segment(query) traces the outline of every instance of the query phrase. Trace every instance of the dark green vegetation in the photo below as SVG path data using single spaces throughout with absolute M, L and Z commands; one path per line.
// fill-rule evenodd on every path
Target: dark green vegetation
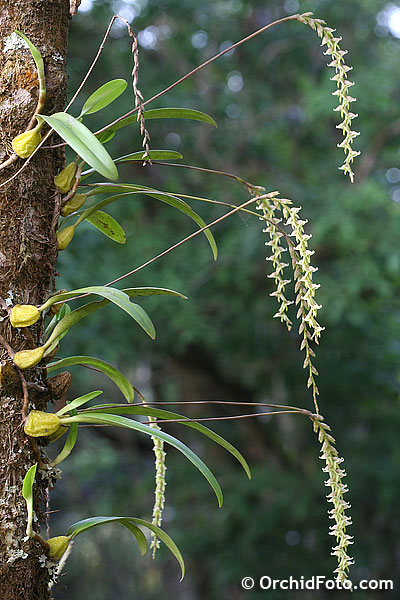
M 301 1 L 300 11 L 311 10 L 338 31 L 349 54 L 346 61 L 354 67 L 356 127 L 361 133 L 354 146 L 363 153 L 354 166 L 356 181 L 353 186 L 337 168 L 342 162 L 331 93 L 335 89 L 316 35 L 300 23 L 282 24 L 222 59 L 150 106 L 186 106 L 210 113 L 220 125 L 217 130 L 200 123 L 177 121 L 148 121 L 152 149 L 177 149 L 185 155 L 183 163 L 230 171 L 295 201 L 308 219 L 318 272 L 320 320 L 326 328 L 317 357 L 321 412 L 332 427 L 340 454 L 345 456 L 355 543 L 350 552 L 356 560 L 350 578 L 398 578 L 399 519 L 398 385 L 400 244 L 399 225 L 400 172 L 387 170 L 399 167 L 398 77 L 399 41 L 377 27 L 377 14 L 386 5 L 368 0 L 350 2 Z M 162 548 L 155 561 L 142 557 L 122 528 L 105 527 L 78 539 L 66 567 L 67 591 L 62 579 L 55 593 L 57 598 L 128 599 L 152 600 L 166 595 L 181 599 L 264 598 L 268 592 L 243 592 L 239 582 L 245 575 L 281 578 L 331 574 L 336 562 L 330 555 L 331 542 L 318 443 L 306 418 L 285 416 L 209 424 L 243 451 L 253 470 L 251 483 L 227 453 L 188 430 L 181 435 L 214 470 L 225 492 L 225 505 L 220 511 L 211 490 L 192 466 L 171 450 L 167 458 L 167 504 L 163 526 L 181 548 L 187 564 L 187 576 L 181 585 L 175 560 Z M 221 257 L 215 264 L 203 235 L 128 280 L 124 285 L 157 285 L 180 290 L 189 300 L 148 298 L 141 301 L 156 324 L 157 339 L 154 343 L 117 310 L 104 309 L 64 340 L 61 356 L 76 354 L 99 356 L 121 368 L 150 401 L 218 400 L 274 402 L 313 409 L 307 392 L 296 330 L 290 334 L 272 316 L 277 310 L 265 260 L 264 234 L 255 218 L 235 216 L 214 229 Z M 268 22 L 285 15 L 283 1 L 148 1 L 114 4 L 116 9 L 144 7 L 131 24 L 147 44 L 158 35 L 155 49 L 141 47 L 139 83 L 146 99 L 213 54 L 228 40 L 235 41 Z M 148 440 L 105 429 L 81 431 L 78 450 L 63 466 L 65 480 L 55 488 L 51 509 L 62 509 L 62 517 L 52 516 L 52 535 L 63 533 L 71 522 L 95 514 L 133 514 L 149 519 L 153 501 L 153 457 Z M 110 208 L 127 233 L 126 247 L 119 247 L 84 223 L 59 261 L 63 288 L 102 284 L 142 263 L 194 230 L 185 217 L 152 199 L 131 197 Z M 182 169 L 131 164 L 119 167 L 121 180 L 233 203 L 247 200 L 244 190 L 235 182 Z M 71 90 L 76 87 L 95 53 L 112 13 L 109 3 L 96 0 L 92 11 L 78 14 L 72 28 L 70 50 Z M 121 26 L 108 44 L 81 101 L 106 80 L 127 76 L 131 69 L 130 41 Z M 107 147 L 114 157 L 140 149 L 138 126 L 122 129 Z M 95 130 L 134 106 L 130 88 L 117 102 L 88 122 Z M 73 368 L 73 397 L 98 388 L 99 380 L 94 372 Z M 217 406 L 174 407 L 195 418 L 236 414 Z M 210 221 L 226 210 L 192 201 L 192 207 Z M 103 396 L 114 403 L 121 398 L 111 385 Z M 379 592 L 357 593 L 356 597 L 379 598 Z M 289 592 L 274 592 L 273 598 L 286 598 Z

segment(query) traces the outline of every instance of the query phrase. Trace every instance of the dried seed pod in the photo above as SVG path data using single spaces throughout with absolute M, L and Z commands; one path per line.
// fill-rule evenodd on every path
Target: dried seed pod
M 71 375 L 68 371 L 64 371 L 46 380 L 46 384 L 52 396 L 53 400 L 57 401 L 67 392 L 71 384 Z
M 70 541 L 70 537 L 64 536 L 58 536 L 53 538 L 48 539 L 47 542 L 50 547 L 49 552 L 49 556 L 52 561 L 57 562 L 59 561 L 68 548 Z
M 74 184 L 77 167 L 76 162 L 71 162 L 54 178 L 54 182 L 57 188 L 63 193 L 67 193 L 70 191 Z
M 15 353 L 14 358 L 14 364 L 23 370 L 30 368 L 38 364 L 41 360 L 45 351 L 45 347 L 39 347 L 33 349 L 20 351 Z
M 13 327 L 27 327 L 33 324 L 38 320 L 40 316 L 40 312 L 36 306 L 30 305 L 22 305 L 16 304 L 12 309 L 10 315 L 10 322 Z
M 47 437 L 57 432 L 60 427 L 60 418 L 56 415 L 51 413 L 47 413 L 43 411 L 32 410 L 29 414 L 24 425 L 24 430 L 27 435 L 31 437 Z
M 68 216 L 82 207 L 86 200 L 87 196 L 86 194 L 77 194 L 67 202 L 63 207 L 60 214 L 64 217 Z
M 69 244 L 73 238 L 75 229 L 74 226 L 69 226 L 57 233 L 57 246 L 59 251 L 66 249 Z
M 28 158 L 34 151 L 41 141 L 41 135 L 37 126 L 35 129 L 22 133 L 15 137 L 12 141 L 12 146 L 15 154 L 22 158 Z
M 56 432 L 47 437 L 48 442 L 51 443 L 55 441 L 64 435 L 69 429 L 70 428 L 64 425 L 61 425 L 56 431 Z

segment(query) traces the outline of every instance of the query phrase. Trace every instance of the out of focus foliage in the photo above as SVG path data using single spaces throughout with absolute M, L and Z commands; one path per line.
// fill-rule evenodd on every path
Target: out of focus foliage
M 353 186 L 337 168 L 342 162 L 335 112 L 334 84 L 316 34 L 298 22 L 280 25 L 219 60 L 150 106 L 189 106 L 212 114 L 219 124 L 217 131 L 204 124 L 174 120 L 148 122 L 152 149 L 177 149 L 184 154 L 184 163 L 233 172 L 270 191 L 277 190 L 303 208 L 315 253 L 322 323 L 326 328 L 317 354 L 321 411 L 332 427 L 340 454 L 345 456 L 355 540 L 352 579 L 399 577 L 400 529 L 398 514 L 400 455 L 398 381 L 399 371 L 400 195 L 399 116 L 400 4 L 361 0 L 351 2 L 278 0 L 134 0 L 113 2 L 84 0 L 71 29 L 69 64 L 72 92 L 86 72 L 114 10 L 131 21 L 140 41 L 140 86 L 147 99 L 212 55 L 270 21 L 297 11 L 312 11 L 337 30 L 350 54 L 346 60 L 353 68 L 356 126 L 361 133 L 354 146 L 363 151 L 355 166 L 356 182 Z M 336 562 L 330 555 L 331 541 L 318 443 L 306 419 L 282 416 L 210 424 L 242 449 L 254 472 L 250 483 L 228 455 L 192 434 L 183 436 L 217 473 L 225 492 L 225 506 L 218 510 L 212 494 L 192 467 L 171 451 L 167 459 L 167 504 L 164 525 L 180 547 L 187 561 L 188 576 L 181 585 L 174 562 L 161 550 L 156 560 L 141 559 L 128 536 L 111 526 L 77 541 L 56 594 L 56 598 L 127 599 L 149 600 L 169 596 L 180 599 L 265 598 L 266 591 L 243 592 L 239 582 L 244 576 L 281 578 L 331 574 Z M 202 235 L 127 280 L 126 284 L 172 287 L 189 296 L 188 302 L 172 298 L 144 298 L 143 305 L 153 317 L 158 335 L 155 343 L 110 306 L 64 339 L 62 355 L 89 354 L 111 361 L 123 370 L 151 401 L 223 400 L 273 402 L 311 408 L 296 331 L 289 333 L 271 317 L 277 310 L 265 260 L 265 235 L 257 218 L 235 216 L 214 229 L 221 255 L 216 264 Z M 76 454 L 64 464 L 64 482 L 57 487 L 52 508 L 63 516 L 52 516 L 53 535 L 59 535 L 70 522 L 96 514 L 120 514 L 150 517 L 153 498 L 153 458 L 148 441 L 103 429 L 98 433 L 83 429 Z M 62 287 L 102 284 L 139 265 L 194 230 L 185 217 L 151 199 L 131 197 L 110 210 L 123 225 L 128 237 L 125 248 L 115 245 L 84 224 L 59 262 Z M 232 181 L 174 167 L 137 165 L 120 167 L 121 180 L 238 204 L 247 199 L 245 191 Z M 117 23 L 79 102 L 108 79 L 128 76 L 131 69 L 130 41 L 124 28 Z M 115 157 L 140 149 L 139 129 L 135 125 L 120 131 L 107 146 Z M 134 106 L 129 87 L 118 102 L 87 120 L 97 129 Z M 72 370 L 75 395 L 98 388 L 99 378 L 76 367 Z M 234 413 L 213 405 L 180 409 L 191 416 L 215 416 Z M 193 201 L 191 205 L 209 221 L 223 213 L 223 209 Z M 111 386 L 105 390 L 110 402 L 119 400 Z M 359 598 L 379 598 L 379 592 L 357 593 Z M 286 598 L 290 592 L 275 592 L 273 598 Z

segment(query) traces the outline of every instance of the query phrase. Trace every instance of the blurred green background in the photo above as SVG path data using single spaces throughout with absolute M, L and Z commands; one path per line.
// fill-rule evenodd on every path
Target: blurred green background
M 399 495 L 399 343 L 400 215 L 399 114 L 400 4 L 375 1 L 291 0 L 136 0 L 122 1 L 84 0 L 71 28 L 69 59 L 71 94 L 89 66 L 114 11 L 130 21 L 140 40 L 139 84 L 146 100 L 204 60 L 272 20 L 297 12 L 311 11 L 337 29 L 354 70 L 352 94 L 359 100 L 351 108 L 360 114 L 354 125 L 361 133 L 354 146 L 363 152 L 355 164 L 356 183 L 352 185 L 337 168 L 342 163 L 334 90 L 333 73 L 313 31 L 298 22 L 282 24 L 227 55 L 150 106 L 181 106 L 206 111 L 218 121 L 218 129 L 199 123 L 178 120 L 148 121 L 152 149 L 173 149 L 184 153 L 184 163 L 233 172 L 301 205 L 312 237 L 322 324 L 326 327 L 317 354 L 321 412 L 331 425 L 346 466 L 355 542 L 350 551 L 356 562 L 352 570 L 352 579 L 394 579 L 398 588 L 400 549 Z M 213 469 L 226 495 L 221 511 L 204 479 L 180 454 L 168 449 L 167 498 L 163 526 L 180 547 L 187 565 L 187 576 L 181 584 L 176 560 L 162 547 L 155 560 L 141 557 L 128 532 L 111 525 L 79 537 L 54 593 L 55 599 L 154 600 L 164 596 L 187 600 L 289 598 L 293 592 L 242 590 L 240 582 L 243 576 L 281 578 L 331 574 L 336 565 L 330 551 L 332 545 L 318 443 L 308 421 L 297 416 L 276 416 L 210 424 L 245 453 L 254 474 L 250 483 L 230 455 L 198 435 L 172 424 L 166 430 L 184 439 Z M 150 298 L 141 302 L 155 322 L 158 337 L 154 343 L 123 313 L 108 306 L 66 336 L 59 355 L 87 354 L 108 360 L 125 372 L 150 401 L 225 400 L 289 404 L 311 409 L 295 327 L 290 334 L 273 316 L 277 309 L 265 256 L 265 235 L 257 218 L 236 215 L 214 229 L 220 254 L 216 264 L 202 235 L 127 280 L 124 284 L 173 287 L 190 299 Z M 143 436 L 101 428 L 81 430 L 76 451 L 63 465 L 63 478 L 52 494 L 52 535 L 62 535 L 72 522 L 94 515 L 131 515 L 150 519 L 153 501 L 153 457 L 149 441 Z M 60 288 L 102 284 L 139 265 L 195 230 L 190 219 L 153 199 L 133 197 L 109 208 L 127 232 L 127 245 L 119 247 L 88 224 L 82 224 L 68 250 L 59 257 Z M 183 169 L 130 164 L 120 167 L 120 180 L 237 204 L 249 198 L 236 182 Z M 127 31 L 117 23 L 95 70 L 79 99 L 74 115 L 90 93 L 106 81 L 119 77 L 129 79 L 132 63 Z M 98 374 L 73 366 L 70 398 L 102 387 L 107 401 L 120 402 L 119 392 Z M 130 86 L 116 103 L 85 121 L 95 130 L 134 106 Z M 141 149 L 137 125 L 119 131 L 108 147 L 113 157 Z M 236 414 L 216 406 L 179 408 L 193 418 Z M 208 221 L 222 215 L 225 209 L 192 201 L 192 206 Z M 302 592 L 297 598 L 332 598 L 332 592 Z M 381 598 L 382 592 L 356 592 L 354 598 Z

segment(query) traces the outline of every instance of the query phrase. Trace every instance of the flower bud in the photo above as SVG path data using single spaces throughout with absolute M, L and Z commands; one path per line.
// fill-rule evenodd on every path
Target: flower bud
M 16 352 L 14 356 L 14 364 L 23 370 L 30 368 L 36 365 L 40 362 L 43 357 L 45 351 L 45 347 L 38 347 L 38 348 Z
M 13 327 L 27 327 L 34 324 L 38 320 L 40 316 L 40 312 L 36 306 L 30 305 L 15 305 L 12 309 L 10 315 L 10 322 Z
M 66 193 L 70 191 L 74 184 L 77 167 L 76 162 L 71 162 L 54 178 L 54 182 L 56 186 L 62 193 Z
M 12 146 L 14 151 L 19 157 L 24 158 L 28 158 L 34 151 L 41 141 L 41 136 L 40 132 L 36 128 L 20 134 L 12 140 Z
M 47 542 L 50 547 L 49 552 L 49 556 L 52 561 L 57 562 L 59 561 L 68 548 L 70 540 L 70 538 L 66 536 L 58 536 L 53 538 L 48 539 Z
M 57 235 L 57 246 L 59 251 L 66 249 L 69 244 L 73 238 L 75 229 L 74 226 L 69 226 L 64 229 L 58 232 Z
M 60 214 L 64 217 L 68 216 L 82 207 L 85 202 L 87 197 L 86 194 L 77 194 L 67 202 L 63 207 Z
M 47 413 L 42 411 L 32 410 L 25 421 L 24 430 L 27 435 L 33 437 L 46 437 L 54 434 L 60 427 L 60 418 L 56 415 L 52 413 Z

